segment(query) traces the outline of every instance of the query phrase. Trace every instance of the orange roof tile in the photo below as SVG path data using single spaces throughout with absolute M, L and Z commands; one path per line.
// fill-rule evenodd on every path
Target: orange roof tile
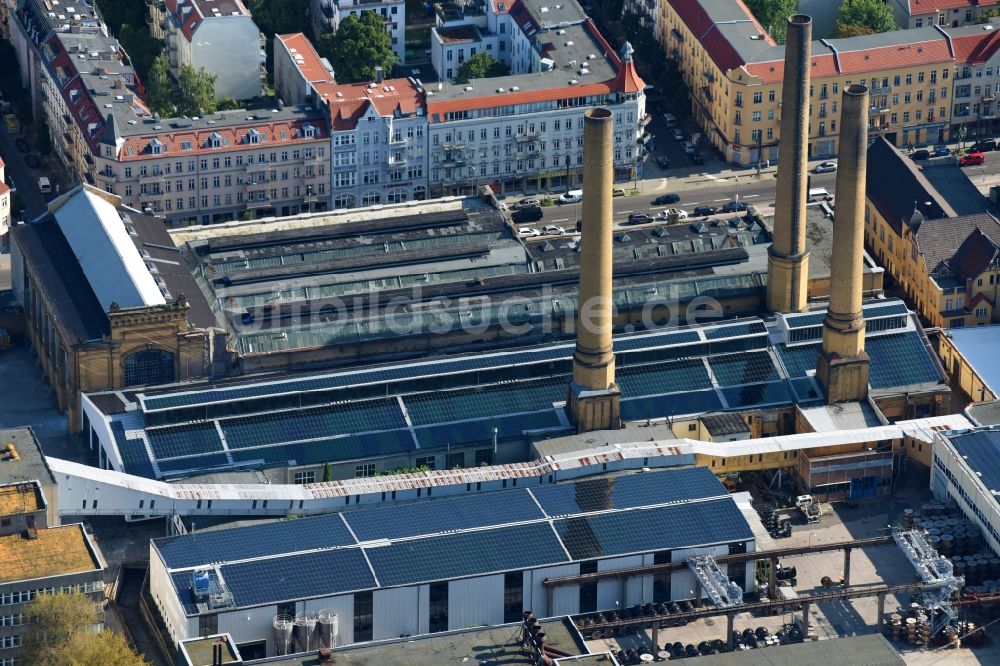
M 296 66 L 306 79 L 311 82 L 327 81 L 332 83 L 335 79 L 326 68 L 320 56 L 311 42 L 303 33 L 278 35 L 277 39 L 281 41 L 290 52 L 294 49 L 296 54 L 300 56 L 301 62 L 293 57 Z
M 523 91 L 508 93 L 498 96 L 492 94 L 480 97 L 472 97 L 437 101 L 432 98 L 427 100 L 427 111 L 430 123 L 436 122 L 435 116 L 457 111 L 483 109 L 498 106 L 525 104 L 562 99 L 568 97 L 583 97 L 597 95 L 608 94 L 615 91 L 614 80 L 584 85 L 553 87 L 539 90 Z
M 628 93 L 634 93 L 642 90 L 646 84 L 637 73 L 633 62 L 630 60 L 622 64 L 615 79 L 614 86 L 616 90 Z
M 936 13 L 940 10 L 994 6 L 999 0 L 909 0 L 910 16 L 932 13 Z
M 973 64 L 984 63 L 992 57 L 1000 46 L 1000 30 L 994 30 L 987 33 L 959 36 L 952 39 L 956 63 L 964 63 Z
M 188 156 L 245 149 L 250 150 L 259 150 L 268 146 L 281 147 L 324 140 L 330 138 L 322 122 L 309 123 L 308 119 L 258 123 L 235 126 L 203 128 L 195 130 L 183 130 L 172 132 L 158 132 L 145 135 L 128 137 L 123 144 L 119 160 L 126 161 L 167 157 Z M 148 150 L 150 143 L 154 138 L 166 145 L 166 153 L 152 155 Z M 210 137 L 216 133 L 228 142 L 219 148 L 207 148 L 206 144 Z M 243 141 L 252 128 L 265 137 L 262 142 L 255 144 Z M 300 130 L 307 124 L 311 124 L 316 129 L 313 138 L 307 138 Z M 181 145 L 185 140 L 191 143 L 191 149 L 183 150 Z M 281 138 L 281 131 L 284 130 L 286 138 Z
M 382 116 L 392 116 L 397 110 L 404 115 L 413 114 L 423 104 L 424 92 L 410 79 L 399 78 L 385 80 L 380 84 L 372 83 L 339 84 L 328 82 L 314 84 L 316 91 L 327 103 L 330 109 L 331 123 L 334 129 L 340 131 L 354 128 L 360 117 L 364 115 L 370 104 Z

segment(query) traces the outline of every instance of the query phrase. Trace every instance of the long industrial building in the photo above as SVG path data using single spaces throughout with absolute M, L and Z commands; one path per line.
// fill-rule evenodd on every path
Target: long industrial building
M 150 549 L 150 590 L 174 643 L 201 635 L 229 632 L 241 650 L 258 644 L 269 655 L 293 652 L 291 621 L 299 614 L 315 617 L 336 616 L 336 644 L 343 644 L 517 621 L 527 608 L 544 617 L 693 597 L 698 584 L 692 571 L 681 571 L 662 578 L 642 577 L 624 587 L 615 580 L 545 591 L 544 578 L 685 560 L 691 555 L 753 552 L 755 536 L 737 503 L 708 469 L 689 469 L 599 477 L 565 484 L 543 485 L 537 480 L 523 488 L 386 508 L 371 509 L 153 540 Z M 727 575 L 743 589 L 752 584 L 744 567 L 731 567 Z
M 89 439 L 107 468 L 150 478 L 167 479 L 219 471 L 270 469 L 276 482 L 321 480 L 327 463 L 333 478 L 351 478 L 402 468 L 448 469 L 527 459 L 529 441 L 572 430 L 565 406 L 573 345 L 554 344 L 516 350 L 316 373 L 177 385 L 136 392 L 118 391 L 85 395 L 82 407 L 90 425 Z M 753 318 L 696 327 L 620 336 L 615 340 L 619 383 L 622 388 L 621 418 L 627 425 L 659 421 L 682 423 L 707 413 L 733 411 L 758 424 L 766 420 L 773 435 L 795 432 L 794 405 L 822 404 L 824 393 L 813 377 L 824 312 L 778 315 L 772 320 Z M 948 392 L 944 374 L 917 322 L 900 301 L 877 301 L 865 307 L 873 400 L 890 420 L 928 416 L 941 412 L 941 397 Z

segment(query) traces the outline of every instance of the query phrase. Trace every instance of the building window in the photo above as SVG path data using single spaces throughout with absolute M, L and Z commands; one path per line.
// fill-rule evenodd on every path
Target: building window
M 436 467 L 436 461 L 435 456 L 428 456 L 424 457 L 419 457 L 415 459 L 415 466 L 418 468 L 423 468 L 425 467 L 430 470 L 434 470 Z
M 976 310 L 976 314 L 977 318 L 985 318 L 987 315 L 987 309 L 985 308 L 977 308 Z
M 315 471 L 298 471 L 294 473 L 294 484 L 309 484 L 314 483 L 315 479 Z
M 475 451 L 475 466 L 490 465 L 493 463 L 493 453 L 492 449 L 479 449 Z
M 465 452 L 457 452 L 455 453 L 448 453 L 446 456 L 446 468 L 449 469 L 463 468 L 465 465 Z
M 671 601 L 671 582 L 672 574 L 669 572 L 653 574 L 653 599 L 654 603 L 668 602 Z M 659 551 L 654 554 L 654 565 L 666 564 L 671 562 L 671 551 Z
M 504 622 L 516 622 L 522 619 L 523 605 L 523 582 L 524 574 L 520 571 L 508 572 L 504 574 Z
M 579 613 L 585 613 L 597 611 L 597 580 L 590 580 L 579 585 Z M 580 575 L 596 573 L 597 571 L 597 561 L 593 560 L 580 563 Z
M 165 350 L 155 349 L 146 349 L 128 354 L 124 360 L 124 386 L 159 384 L 168 383 L 174 381 L 174 354 Z
M 218 633 L 218 615 L 216 614 L 199 615 L 199 635 L 201 637 L 214 635 Z
M 446 631 L 448 628 L 448 582 L 438 582 L 429 585 L 429 632 L 435 632 Z
M 355 476 L 357 478 L 362 478 L 367 477 L 374 476 L 375 472 L 375 463 L 367 463 L 367 464 L 356 465 Z
M 354 594 L 354 642 L 369 641 L 373 639 L 373 595 L 372 591 L 359 592 Z

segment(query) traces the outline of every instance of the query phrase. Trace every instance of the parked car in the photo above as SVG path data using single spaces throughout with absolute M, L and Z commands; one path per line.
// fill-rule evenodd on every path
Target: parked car
M 819 164 L 814 168 L 814 172 L 818 174 L 822 173 L 833 172 L 837 170 L 837 161 L 824 161 Z
M 978 153 L 995 151 L 997 148 L 997 141 L 992 139 L 988 140 L 984 140 L 974 143 L 969 150 L 970 153 Z
M 959 166 L 970 166 L 981 165 L 985 163 L 985 154 L 981 152 L 974 152 L 961 157 L 959 160 Z
M 28 143 L 24 138 L 18 138 L 15 140 L 15 144 L 19 152 L 23 153 L 27 153 L 30 151 L 30 147 Z
M 652 203 L 657 206 L 661 205 L 665 205 L 678 202 L 680 201 L 680 196 L 676 193 L 669 193 L 658 196 L 654 199 Z
M 688 157 L 692 164 L 699 165 L 703 165 L 704 161 L 702 157 L 699 153 L 695 152 L 689 154 Z
M 669 168 L 671 165 L 671 161 L 668 157 L 662 156 L 656 157 L 656 162 L 659 167 L 665 169 Z
M 513 205 L 513 210 L 519 210 L 529 208 L 536 208 L 541 206 L 540 201 L 536 198 L 524 198 L 519 201 Z
M 561 235 L 565 233 L 565 228 L 561 226 L 553 225 L 546 225 L 542 230 L 543 234 L 548 235 Z
M 541 235 L 541 231 L 539 229 L 530 227 L 522 227 L 518 229 L 518 236 L 523 238 L 527 238 L 536 237 Z
M 930 159 L 931 155 L 930 151 L 926 149 L 919 149 L 909 154 L 909 159 L 916 161 L 922 161 Z
M 31 154 L 25 155 L 25 161 L 28 167 L 32 169 L 36 169 L 40 167 L 40 162 L 38 158 Z
M 685 137 L 684 133 L 681 129 L 677 128 L 672 128 L 670 131 L 672 137 L 677 141 L 683 141 Z
M 576 203 L 582 201 L 583 195 L 583 190 L 573 190 L 563 194 L 557 199 L 557 203 L 561 205 L 572 203 Z
M 938 157 L 945 156 L 949 156 L 951 153 L 950 148 L 946 145 L 937 146 L 934 150 L 933 156 Z
M 620 187 L 613 187 L 612 192 L 613 197 L 622 197 L 626 195 L 625 189 Z
M 681 147 L 686 154 L 692 155 L 696 152 L 696 148 L 694 144 L 688 141 L 681 141 Z
M 693 214 L 696 216 L 707 216 L 719 213 L 720 209 L 717 207 L 709 205 L 701 205 L 693 208 Z
M 748 208 L 748 204 L 743 201 L 729 201 L 724 203 L 722 208 L 723 212 L 737 212 L 746 211 Z
M 541 208 L 534 207 L 536 208 L 527 208 L 515 211 L 514 212 L 511 217 L 512 221 L 516 224 L 520 224 L 536 222 L 543 218 L 543 213 Z
M 663 118 L 667 128 L 675 128 L 677 124 L 677 119 L 673 114 L 669 113 L 664 113 Z
M 686 210 L 672 208 L 664 210 L 657 214 L 656 219 L 659 220 L 669 220 L 673 214 L 678 220 L 685 219 L 689 216 Z
M 653 221 L 653 217 L 646 213 L 632 213 L 628 215 L 627 224 L 632 225 L 645 224 Z

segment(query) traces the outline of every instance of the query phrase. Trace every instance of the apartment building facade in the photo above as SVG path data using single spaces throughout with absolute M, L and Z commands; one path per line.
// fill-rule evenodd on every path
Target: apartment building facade
M 11 221 L 11 191 L 5 180 L 5 165 L 1 156 L 0 158 L 0 246 L 5 246 L 7 235 L 10 229 Z
M 921 28 L 936 25 L 943 27 L 959 27 L 978 23 L 984 21 L 990 16 L 994 16 L 999 4 L 998 0 L 886 0 L 892 9 L 897 26 L 903 29 Z
M 351 15 L 359 15 L 365 12 L 374 12 L 381 16 L 391 39 L 392 49 L 401 64 L 406 59 L 405 46 L 405 0 L 311 0 L 310 6 L 313 23 L 313 31 L 316 36 L 336 31 L 341 22 Z
M 958 136 L 959 130 L 964 125 L 966 138 L 993 137 L 1000 129 L 1000 125 L 997 121 L 998 107 L 997 98 L 1000 94 L 1000 30 L 995 26 L 981 25 L 949 30 L 955 55 L 956 73 L 955 71 L 952 116 L 952 136 Z
M 275 86 L 282 98 L 300 104 L 313 103 L 327 115 L 330 131 L 328 139 L 330 174 L 328 180 L 333 208 L 347 208 L 419 200 L 427 197 L 427 125 L 424 89 L 413 79 L 384 79 L 378 71 L 376 80 L 367 84 L 339 84 L 334 81 L 333 74 L 305 36 L 299 33 L 292 35 L 280 35 L 275 37 Z
M 691 93 L 694 117 L 705 130 L 705 138 L 730 161 L 744 165 L 777 158 L 784 48 L 776 45 L 743 4 L 720 0 L 666 0 L 660 3 L 659 37 L 668 57 L 676 62 Z M 809 157 L 814 158 L 833 156 L 838 151 L 839 92 L 852 83 L 863 82 L 870 88 L 873 104 L 870 130 L 898 146 L 926 145 L 949 140 L 955 60 L 947 31 L 925 28 L 858 37 L 814 41 L 812 47 L 812 81 L 809 130 Z
M 328 119 L 319 109 L 306 104 L 285 106 L 281 101 L 259 103 L 255 108 L 223 112 L 204 117 L 161 118 L 151 113 L 143 101 L 141 85 L 118 42 L 108 35 L 98 16 L 64 22 L 39 13 L 38 6 L 29 2 L 19 9 L 15 25 L 22 68 L 39 110 L 44 113 L 56 155 L 81 181 L 121 197 L 126 206 L 165 217 L 174 224 L 209 223 L 249 216 L 288 215 L 329 209 L 329 142 Z
M 148 4 L 150 20 L 160 38 L 164 39 L 174 75 L 178 76 L 183 64 L 205 70 L 215 77 L 215 94 L 217 99 L 230 98 L 238 100 L 249 99 L 260 95 L 264 75 L 263 38 L 242 0 L 165 0 Z

